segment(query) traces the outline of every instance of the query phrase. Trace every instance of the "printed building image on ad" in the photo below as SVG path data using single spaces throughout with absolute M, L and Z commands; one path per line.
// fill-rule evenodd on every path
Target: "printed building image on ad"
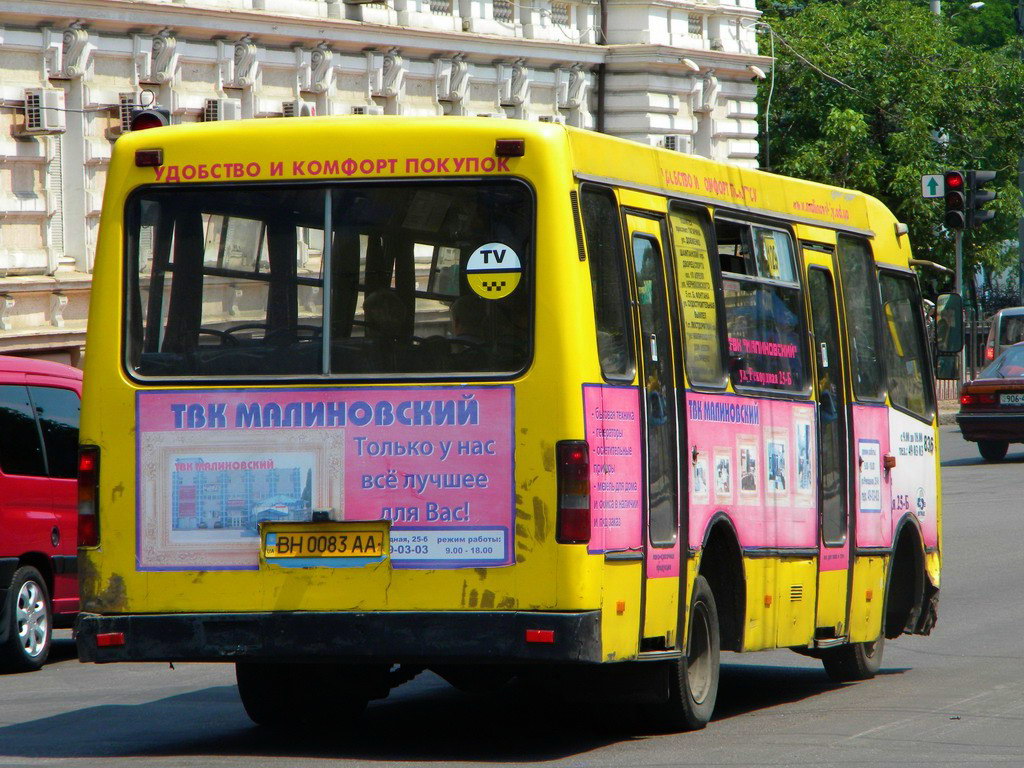
M 218 530 L 241 531 L 243 535 L 257 535 L 259 521 L 309 521 L 313 507 L 312 493 L 314 453 L 280 453 L 254 457 L 252 453 L 173 457 L 173 469 L 171 475 L 171 507 L 172 531 Z

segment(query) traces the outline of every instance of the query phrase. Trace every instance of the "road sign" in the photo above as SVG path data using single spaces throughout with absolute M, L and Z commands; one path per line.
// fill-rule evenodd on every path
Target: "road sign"
M 922 189 L 922 197 L 926 199 L 931 198 L 940 198 L 944 196 L 945 192 L 945 187 L 943 174 L 933 174 L 929 175 L 923 175 L 921 183 Z

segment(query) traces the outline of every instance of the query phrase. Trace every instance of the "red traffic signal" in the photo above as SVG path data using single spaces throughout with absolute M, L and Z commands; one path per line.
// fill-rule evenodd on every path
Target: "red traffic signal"
M 133 110 L 130 121 L 130 131 L 136 131 L 167 126 L 170 124 L 170 113 L 168 109 L 157 107 L 151 107 L 149 108 Z
M 967 223 L 966 188 L 966 180 L 964 171 L 948 171 L 944 173 L 945 195 L 945 209 L 944 222 L 946 227 L 950 229 L 964 229 Z

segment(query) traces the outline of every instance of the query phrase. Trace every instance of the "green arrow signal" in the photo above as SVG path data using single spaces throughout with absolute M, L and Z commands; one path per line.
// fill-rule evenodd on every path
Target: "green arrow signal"
M 933 196 L 937 194 L 938 184 L 935 178 L 931 178 L 927 181 L 927 185 L 929 190 L 929 194 Z

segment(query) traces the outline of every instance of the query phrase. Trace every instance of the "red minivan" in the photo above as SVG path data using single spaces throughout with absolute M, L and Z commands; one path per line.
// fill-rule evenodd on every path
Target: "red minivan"
M 79 369 L 56 363 L 0 355 L 0 671 L 39 669 L 48 657 L 53 627 L 71 627 L 79 607 L 77 576 L 77 483 L 78 437 L 82 374 Z

